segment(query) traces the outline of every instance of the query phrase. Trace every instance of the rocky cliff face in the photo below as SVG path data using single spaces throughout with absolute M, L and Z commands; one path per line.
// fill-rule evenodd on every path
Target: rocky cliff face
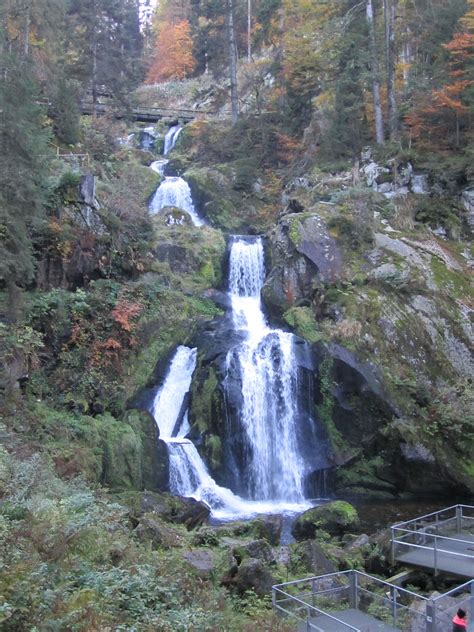
M 367 189 L 349 189 L 343 177 L 327 182 L 298 179 L 286 194 L 286 205 L 268 239 L 270 269 L 262 295 L 273 318 L 285 321 L 297 334 L 312 343 L 318 362 L 316 407 L 325 423 L 335 450 L 334 486 L 337 492 L 367 492 L 380 496 L 402 493 L 465 493 L 474 491 L 472 416 L 472 325 L 470 273 L 473 262 L 465 241 L 452 241 L 411 220 L 411 212 L 417 196 L 398 198 L 395 202 Z M 325 186 L 329 201 L 321 202 L 321 188 Z

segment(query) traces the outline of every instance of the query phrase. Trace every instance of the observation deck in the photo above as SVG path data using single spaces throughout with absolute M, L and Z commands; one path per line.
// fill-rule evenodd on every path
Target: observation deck
M 474 603 L 474 580 L 469 581 L 443 594 L 430 598 L 374 577 L 359 571 L 352 570 L 313 577 L 273 586 L 272 599 L 274 609 L 285 616 L 296 632 L 405 632 L 410 629 L 419 632 L 444 632 L 451 629 L 452 617 L 460 607 L 472 612 Z
M 474 578 L 474 506 L 458 504 L 408 521 L 395 524 L 391 528 L 392 562 L 397 562 L 404 565 L 432 570 L 436 576 L 441 572 L 466 578 Z

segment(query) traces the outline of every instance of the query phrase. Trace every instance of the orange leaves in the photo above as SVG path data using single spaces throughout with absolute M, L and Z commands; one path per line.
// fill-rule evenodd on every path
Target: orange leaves
M 193 44 L 189 22 L 186 20 L 182 20 L 176 23 L 164 22 L 161 26 L 156 41 L 154 58 L 147 77 L 146 83 L 154 83 L 171 79 L 182 79 L 189 75 L 194 69 L 195 65 L 195 61 L 193 55 Z
M 443 44 L 443 48 L 451 53 L 451 54 L 459 56 L 464 56 L 466 57 L 470 55 L 474 52 L 474 34 L 470 33 L 456 33 L 451 41 L 447 44 Z
M 467 80 L 459 80 L 451 84 L 446 85 L 441 89 L 432 91 L 432 97 L 436 105 L 440 107 L 450 108 L 460 113 L 469 112 L 469 107 L 462 103 L 461 97 L 466 88 L 474 82 Z
M 469 101 L 468 88 L 474 84 L 472 77 L 473 68 L 472 63 L 474 48 L 474 34 L 470 30 L 474 25 L 474 0 L 469 0 L 470 10 L 459 23 L 467 30 L 456 32 L 449 43 L 443 44 L 443 48 L 449 53 L 449 59 L 446 70 L 446 83 L 440 87 L 432 90 L 430 94 L 420 100 L 414 110 L 405 117 L 405 121 L 410 131 L 411 139 L 431 138 L 439 144 L 457 147 L 461 144 L 462 135 L 469 127 Z
M 143 309 L 143 305 L 139 303 L 127 301 L 128 300 L 121 298 L 123 299 L 119 299 L 115 307 L 112 311 L 112 316 L 114 320 L 121 328 L 125 332 L 130 333 L 136 325 L 136 323 L 130 321 L 136 319 Z

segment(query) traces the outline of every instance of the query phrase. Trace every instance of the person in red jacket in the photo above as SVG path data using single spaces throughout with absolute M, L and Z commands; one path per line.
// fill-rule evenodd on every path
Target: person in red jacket
M 460 608 L 457 613 L 452 619 L 453 625 L 452 632 L 466 632 L 467 628 L 467 621 L 466 612 Z

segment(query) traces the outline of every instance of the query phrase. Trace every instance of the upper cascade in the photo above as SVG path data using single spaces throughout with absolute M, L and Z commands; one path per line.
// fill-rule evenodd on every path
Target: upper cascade
M 189 185 L 184 179 L 180 177 L 171 176 L 165 178 L 163 182 L 158 187 L 150 203 L 149 208 L 151 213 L 156 214 L 166 207 L 176 207 L 183 210 L 190 216 L 192 223 L 196 226 L 202 226 L 206 223 L 197 213 L 194 206 Z
M 179 125 L 171 126 L 165 136 L 163 155 L 167 155 L 174 147 L 183 128 L 183 127 Z

